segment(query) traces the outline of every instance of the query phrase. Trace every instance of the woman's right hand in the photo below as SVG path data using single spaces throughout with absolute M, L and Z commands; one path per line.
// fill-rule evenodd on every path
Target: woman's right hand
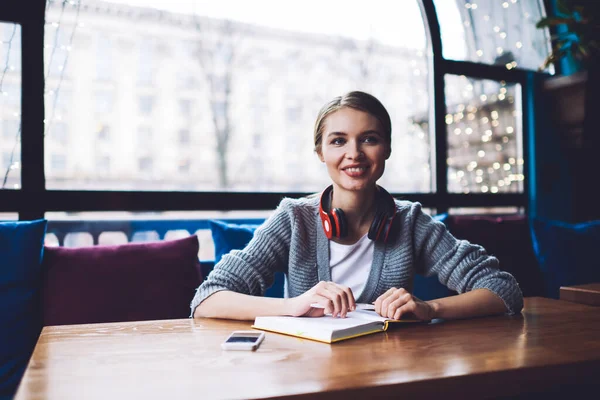
M 288 299 L 289 311 L 290 316 L 319 317 L 330 313 L 334 317 L 340 317 L 345 318 L 348 312 L 355 310 L 356 306 L 355 300 L 351 288 L 331 282 L 322 281 L 303 294 L 294 298 Z M 317 304 L 324 308 L 312 307 L 311 304 Z

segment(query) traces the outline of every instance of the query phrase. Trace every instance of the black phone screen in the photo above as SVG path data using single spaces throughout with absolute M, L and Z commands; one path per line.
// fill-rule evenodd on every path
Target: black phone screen
M 233 337 L 229 337 L 226 341 L 228 343 L 253 343 L 257 341 L 259 337 L 239 336 L 231 336 Z

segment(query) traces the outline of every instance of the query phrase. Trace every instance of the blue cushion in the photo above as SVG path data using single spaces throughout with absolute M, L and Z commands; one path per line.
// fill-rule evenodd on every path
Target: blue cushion
M 0 229 L 0 305 L 0 396 L 13 396 L 34 347 L 41 328 L 41 306 L 40 302 L 41 278 L 41 264 L 43 253 L 43 246 L 47 220 L 37 220 L 35 221 L 1 222 Z
M 232 250 L 241 250 L 247 245 L 252 238 L 256 229 L 260 225 L 246 224 L 239 224 L 227 223 L 215 220 L 211 220 L 209 223 L 215 248 L 215 264 L 217 264 L 225 254 L 227 254 Z M 274 282 L 272 286 L 266 290 L 265 297 L 272 297 L 283 298 L 284 294 L 284 282 L 285 278 L 283 273 L 277 272 L 274 278 Z
M 446 297 L 453 293 L 444 285 L 439 282 L 437 275 L 426 277 L 422 275 L 416 274 L 413 283 L 413 294 L 420 299 L 426 301 Z M 447 224 L 448 218 L 448 214 L 444 213 L 433 216 L 433 219 Z
M 547 296 L 553 298 L 559 298 L 559 286 L 583 284 L 587 283 L 600 282 L 600 265 L 598 251 L 600 244 L 600 220 L 576 224 L 537 218 L 532 218 L 531 225 L 534 250 L 542 271 Z

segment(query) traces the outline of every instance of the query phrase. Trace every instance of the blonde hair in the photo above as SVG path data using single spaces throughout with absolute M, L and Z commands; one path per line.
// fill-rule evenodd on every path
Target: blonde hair
M 387 111 L 381 102 L 375 97 L 367 93 L 359 91 L 352 91 L 340 96 L 336 97 L 322 107 L 318 114 L 314 128 L 314 151 L 320 153 L 321 149 L 323 132 L 326 120 L 329 115 L 345 107 L 354 109 L 365 112 L 377 118 L 380 123 L 383 130 L 384 138 L 389 148 L 391 149 L 391 120 Z

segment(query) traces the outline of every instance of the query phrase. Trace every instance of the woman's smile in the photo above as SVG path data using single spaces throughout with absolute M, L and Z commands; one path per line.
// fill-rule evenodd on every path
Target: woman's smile
M 348 166 L 341 169 L 349 176 L 355 178 L 361 177 L 363 175 L 368 171 L 368 167 L 366 166 Z

